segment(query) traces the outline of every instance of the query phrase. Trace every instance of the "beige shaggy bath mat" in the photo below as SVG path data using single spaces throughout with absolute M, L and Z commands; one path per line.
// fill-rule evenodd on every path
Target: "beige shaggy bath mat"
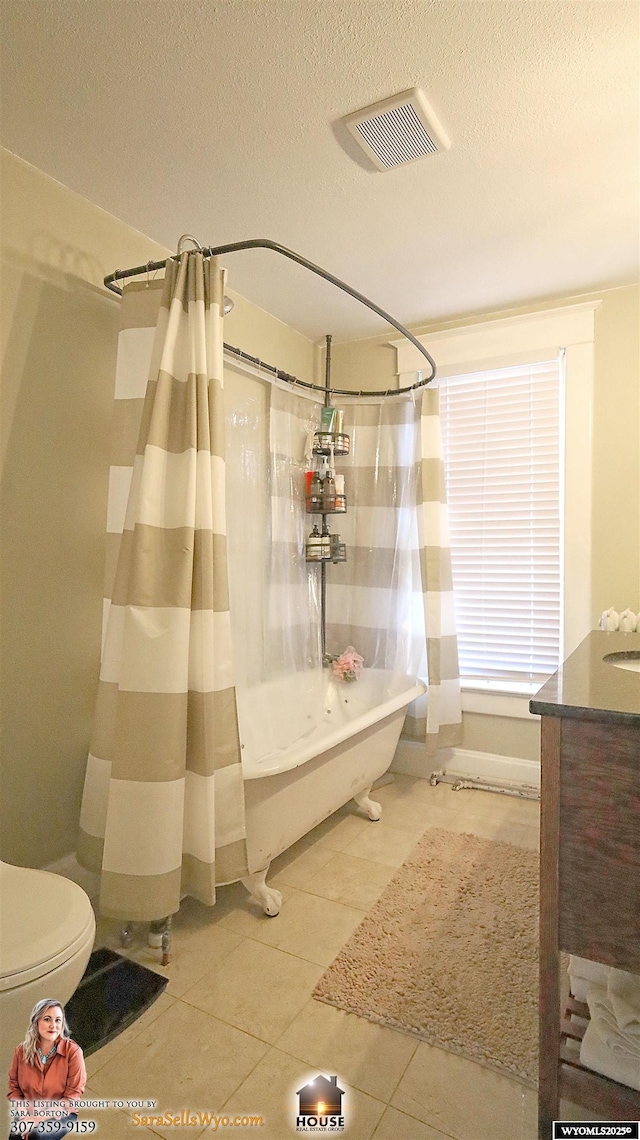
M 537 1075 L 538 935 L 538 853 L 508 844 L 437 829 L 427 832 L 315 988 L 315 998 L 364 1017 L 411 1033 L 432 1043 L 535 1085 Z

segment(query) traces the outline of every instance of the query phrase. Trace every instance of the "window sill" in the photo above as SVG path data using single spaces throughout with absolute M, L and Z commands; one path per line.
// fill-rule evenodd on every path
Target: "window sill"
M 529 720 L 539 720 L 539 717 L 529 712 L 529 700 L 541 687 L 541 682 L 523 683 L 508 681 L 483 681 L 475 679 L 461 679 L 462 697 L 462 711 L 487 715 Z

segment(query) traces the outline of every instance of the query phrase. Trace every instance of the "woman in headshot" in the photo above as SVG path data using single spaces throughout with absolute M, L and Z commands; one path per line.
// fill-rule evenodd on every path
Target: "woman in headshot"
M 48 1101 L 62 1102 L 57 1108 L 63 1109 L 66 1114 L 57 1120 L 58 1126 L 52 1130 L 50 1113 L 46 1129 L 35 1126 L 28 1135 L 32 1137 L 46 1136 L 48 1140 L 57 1140 L 68 1135 L 68 1126 L 78 1117 L 69 1102 L 82 1098 L 86 1081 L 86 1072 L 82 1050 L 70 1037 L 63 1006 L 54 999 L 43 999 L 37 1003 L 32 1012 L 28 1029 L 24 1041 L 16 1047 L 10 1069 L 8 1099 L 13 1103 L 12 1108 L 19 1108 L 19 1102 Z M 35 1116 L 29 1106 L 24 1104 L 26 1115 L 18 1119 L 43 1123 L 44 1116 Z M 24 1136 L 25 1132 L 13 1127 L 10 1136 Z

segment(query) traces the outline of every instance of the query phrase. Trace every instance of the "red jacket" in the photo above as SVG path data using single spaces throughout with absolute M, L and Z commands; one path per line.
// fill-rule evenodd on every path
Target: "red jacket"
M 57 1050 L 50 1062 L 44 1067 L 37 1052 L 32 1063 L 27 1063 L 23 1057 L 22 1044 L 18 1045 L 15 1050 L 9 1072 L 9 1083 L 8 1100 L 48 1100 L 81 1099 L 86 1082 L 86 1071 L 82 1050 L 75 1042 L 68 1038 L 60 1037 L 57 1043 Z

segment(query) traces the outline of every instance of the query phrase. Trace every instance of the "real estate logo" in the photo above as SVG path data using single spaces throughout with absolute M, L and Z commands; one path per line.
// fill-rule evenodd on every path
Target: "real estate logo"
M 345 1120 L 342 1110 L 342 1099 L 346 1092 L 338 1086 L 338 1079 L 336 1075 L 328 1077 L 320 1074 L 295 1093 L 298 1098 L 298 1112 L 296 1118 L 296 1131 L 301 1132 L 326 1133 L 344 1132 Z

